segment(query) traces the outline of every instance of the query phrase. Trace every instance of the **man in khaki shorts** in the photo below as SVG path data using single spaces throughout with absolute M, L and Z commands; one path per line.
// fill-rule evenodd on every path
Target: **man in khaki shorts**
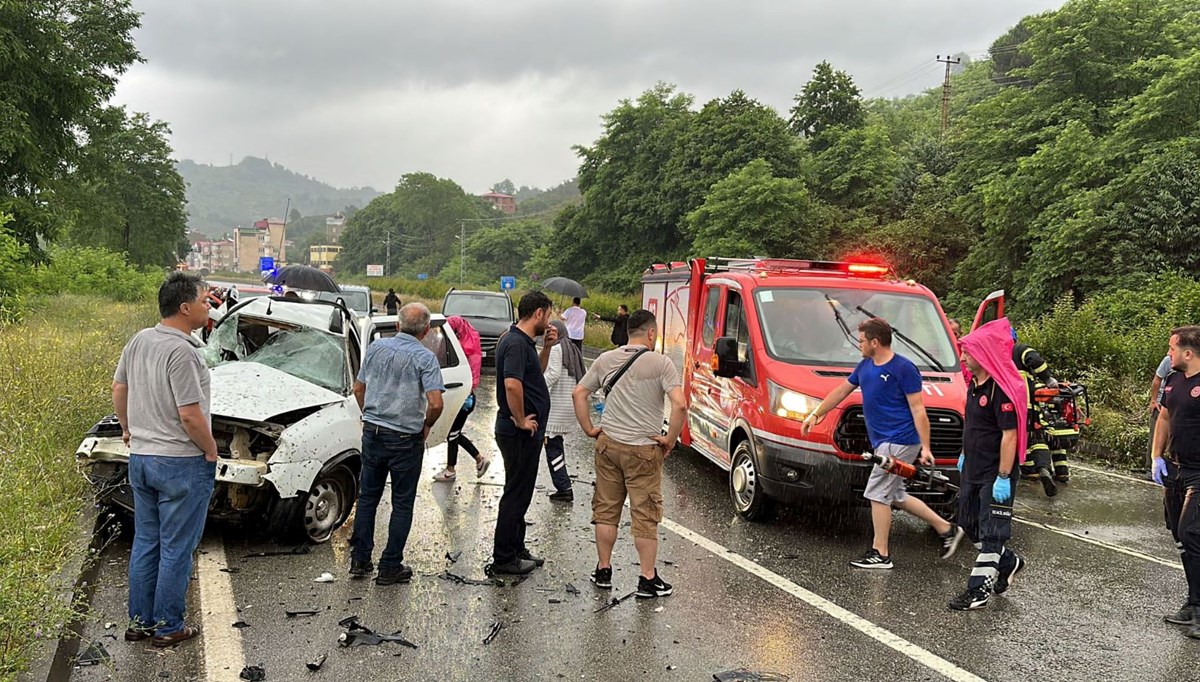
M 596 484 L 592 503 L 598 562 L 591 579 L 599 588 L 612 589 L 611 560 L 626 495 L 630 503 L 633 533 L 641 570 L 636 596 L 641 599 L 670 596 L 673 587 L 660 578 L 656 569 L 658 540 L 657 527 L 662 518 L 663 502 L 661 487 L 663 461 L 674 446 L 681 432 L 685 413 L 685 403 L 678 371 L 668 358 L 653 351 L 658 327 L 652 313 L 640 309 L 628 318 L 629 344 L 603 354 L 595 361 L 573 392 L 575 413 L 585 433 L 596 440 L 595 453 Z M 605 393 L 605 407 L 600 427 L 595 427 L 591 420 L 589 396 L 600 389 Z M 670 399 L 671 414 L 666 435 L 662 435 L 662 409 L 665 397 Z

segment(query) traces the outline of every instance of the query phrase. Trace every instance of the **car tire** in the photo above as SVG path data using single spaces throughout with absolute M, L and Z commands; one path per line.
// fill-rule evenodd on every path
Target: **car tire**
M 729 476 L 729 491 L 735 511 L 741 518 L 757 522 L 770 520 L 774 513 L 774 501 L 769 498 L 763 490 L 759 482 L 760 475 L 752 447 L 749 440 L 743 440 L 734 448 Z
M 287 499 L 276 498 L 268 514 L 268 524 L 275 535 L 288 541 L 306 541 L 313 544 L 321 544 L 328 541 L 336 530 L 344 524 L 351 512 L 357 497 L 357 480 L 353 472 L 345 465 L 339 464 L 322 471 L 315 479 L 308 493 Z

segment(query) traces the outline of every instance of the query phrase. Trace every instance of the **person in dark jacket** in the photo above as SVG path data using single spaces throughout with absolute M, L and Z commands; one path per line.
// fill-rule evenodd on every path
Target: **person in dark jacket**
M 396 315 L 400 305 L 400 300 L 392 288 L 389 288 L 389 290 L 383 301 L 387 315 Z
M 629 340 L 628 329 L 628 321 L 630 317 L 627 306 L 622 304 L 618 309 L 618 314 L 615 316 L 605 316 L 597 314 L 593 318 L 612 323 L 614 325 L 613 330 L 610 336 L 610 341 L 617 347 L 621 347 L 627 345 Z
M 1044 387 L 1055 387 L 1059 383 L 1051 375 L 1048 364 L 1036 349 L 1017 341 L 1014 329 L 1013 361 L 1026 383 L 1026 393 L 1025 400 L 1028 417 L 1027 421 L 1029 432 L 1027 459 L 1021 466 L 1021 474 L 1027 478 L 1040 480 L 1047 496 L 1057 495 L 1056 480 L 1063 482 L 1068 480 L 1067 455 L 1065 450 L 1052 450 L 1046 427 L 1037 403 L 1033 399 L 1035 390 Z

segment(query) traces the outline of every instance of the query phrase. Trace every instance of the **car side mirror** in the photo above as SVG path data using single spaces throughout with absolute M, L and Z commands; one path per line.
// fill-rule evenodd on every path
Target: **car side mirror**
M 732 337 L 719 337 L 715 342 L 712 360 L 712 369 L 715 375 L 722 378 L 733 378 L 742 374 L 746 363 L 739 361 L 737 340 Z

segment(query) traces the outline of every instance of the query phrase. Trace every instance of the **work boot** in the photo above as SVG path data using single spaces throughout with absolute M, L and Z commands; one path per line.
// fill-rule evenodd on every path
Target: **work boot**
M 386 586 L 396 584 L 406 584 L 410 582 L 413 576 L 413 571 L 407 566 L 402 565 L 396 569 L 381 569 L 375 581 L 377 586 Z
M 1052 473 L 1049 468 L 1044 467 L 1038 470 L 1038 474 L 1046 496 L 1053 497 L 1057 495 L 1058 490 Z
M 1020 464 L 1021 477 L 1028 480 L 1033 480 L 1039 477 L 1038 471 L 1033 464 Z
M 376 569 L 372 561 L 361 561 L 352 559 L 349 573 L 351 577 L 361 578 L 370 576 Z
M 492 564 L 492 572 L 495 574 L 520 575 L 525 575 L 530 573 L 536 568 L 536 564 L 532 560 L 523 559 L 518 557 L 508 562 Z
M 1164 622 L 1175 625 L 1189 626 L 1193 626 L 1197 624 L 1195 617 L 1195 613 L 1196 609 L 1186 603 L 1178 612 L 1164 616 Z

